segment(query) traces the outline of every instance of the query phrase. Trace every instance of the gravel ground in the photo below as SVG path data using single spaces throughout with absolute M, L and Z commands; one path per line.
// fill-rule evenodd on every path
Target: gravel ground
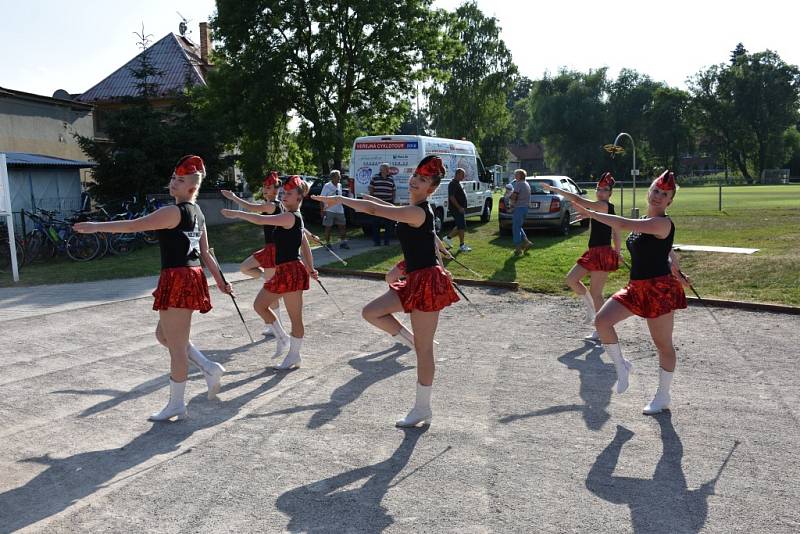
M 250 344 L 231 304 L 219 292 L 211 294 L 217 307 L 208 315 L 196 315 L 192 337 L 197 346 L 228 369 L 219 401 L 207 401 L 202 376 L 193 372 L 186 392 L 191 417 L 183 422 L 152 424 L 145 417 L 162 407 L 168 396 L 166 351 L 153 338 L 156 317 L 148 298 L 0 321 L 0 436 L 5 450 L 0 462 L 0 531 L 63 532 L 590 532 L 797 532 L 800 528 L 797 448 L 800 418 L 798 364 L 800 316 L 715 309 L 722 330 L 703 307 L 677 312 L 675 340 L 679 362 L 674 382 L 672 411 L 652 418 L 640 413 L 657 386 L 657 359 L 644 322 L 631 318 L 619 327 L 623 351 L 635 364 L 631 387 L 624 395 L 611 394 L 615 369 L 601 349 L 583 341 L 582 306 L 574 299 L 465 288 L 487 317 L 482 320 L 463 302 L 445 309 L 439 323 L 433 424 L 428 428 L 399 431 L 392 423 L 412 406 L 415 378 L 414 355 L 362 321 L 359 308 L 385 289 L 381 282 L 329 277 L 324 282 L 346 312 L 344 318 L 316 285 L 306 295 L 306 337 L 302 369 L 279 375 L 270 370 L 274 341 L 269 337 Z M 235 284 L 252 333 L 261 330 L 256 314 L 247 306 L 259 288 L 255 281 Z

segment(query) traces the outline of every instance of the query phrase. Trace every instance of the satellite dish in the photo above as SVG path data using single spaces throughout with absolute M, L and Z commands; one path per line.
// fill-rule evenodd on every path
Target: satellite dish
M 71 94 L 67 92 L 68 91 L 62 89 L 58 89 L 53 93 L 52 97 L 57 99 L 68 100 L 72 100 L 72 98 Z
M 185 17 L 179 12 L 175 11 L 179 16 L 181 18 L 181 22 L 179 24 L 179 32 L 182 37 L 185 37 L 188 29 L 188 23 L 191 21 Z

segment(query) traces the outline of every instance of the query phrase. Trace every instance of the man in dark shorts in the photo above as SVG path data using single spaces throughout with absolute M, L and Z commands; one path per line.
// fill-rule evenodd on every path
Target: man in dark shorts
M 454 218 L 455 225 L 449 234 L 442 239 L 449 249 L 452 245 L 451 238 L 458 235 L 460 243 L 459 251 L 464 252 L 468 252 L 473 249 L 465 244 L 464 239 L 466 226 L 465 215 L 467 204 L 467 199 L 461 183 L 465 178 L 466 174 L 464 168 L 457 168 L 454 177 L 450 182 L 448 186 L 449 208 L 450 215 Z

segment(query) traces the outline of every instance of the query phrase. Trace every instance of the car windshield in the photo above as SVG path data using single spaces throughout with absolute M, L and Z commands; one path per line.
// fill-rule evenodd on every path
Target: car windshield
M 529 180 L 529 184 L 531 188 L 531 194 L 546 194 L 542 187 L 542 183 L 546 183 L 552 186 L 558 185 L 551 180 Z

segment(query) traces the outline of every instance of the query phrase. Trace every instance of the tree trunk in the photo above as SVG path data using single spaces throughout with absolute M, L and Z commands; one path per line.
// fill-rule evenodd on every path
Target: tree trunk
M 739 169 L 745 179 L 746 179 L 747 183 L 751 183 L 752 179 L 747 168 L 746 161 L 741 152 L 737 151 L 733 151 L 732 157 L 733 155 L 734 162 Z

